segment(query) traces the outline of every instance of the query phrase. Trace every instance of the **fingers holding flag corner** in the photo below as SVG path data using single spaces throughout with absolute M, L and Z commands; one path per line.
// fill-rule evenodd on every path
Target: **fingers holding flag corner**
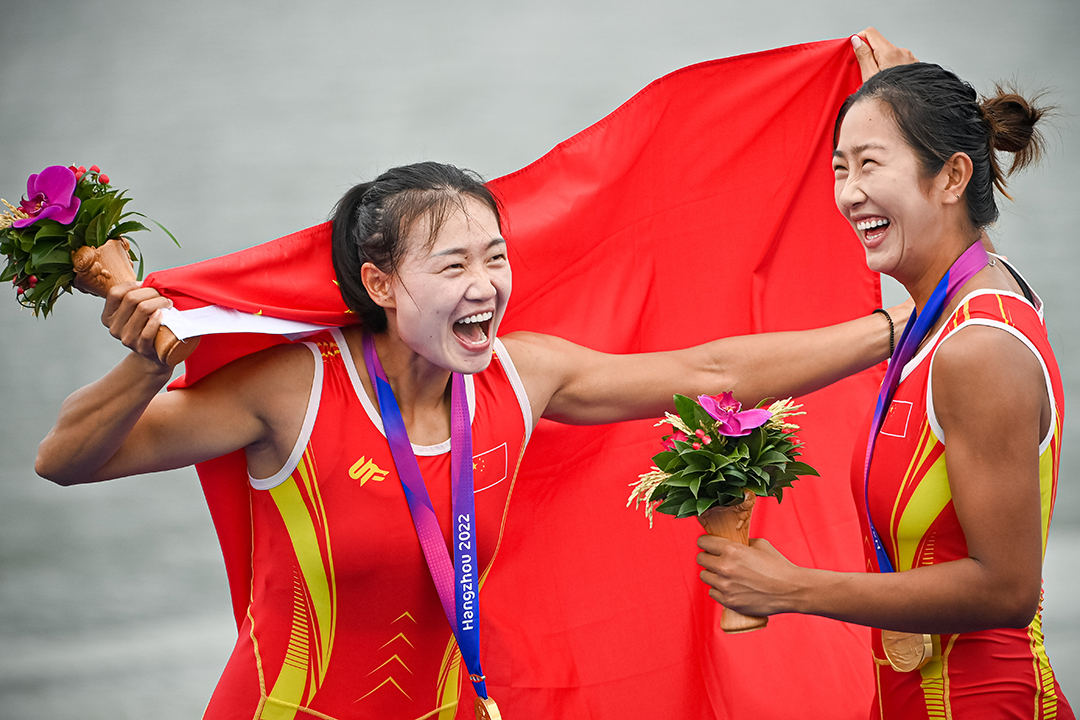
M 899 65 L 915 63 L 919 61 L 910 50 L 896 46 L 890 42 L 878 31 L 872 26 L 851 37 L 852 45 L 861 71 L 863 83 L 879 71 Z

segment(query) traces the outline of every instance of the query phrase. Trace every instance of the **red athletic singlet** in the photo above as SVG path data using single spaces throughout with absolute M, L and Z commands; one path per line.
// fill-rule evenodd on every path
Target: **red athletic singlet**
M 1010 293 L 979 291 L 968 295 L 940 331 L 906 367 L 878 436 L 869 479 L 869 504 L 874 523 L 897 572 L 968 557 L 965 538 L 953 508 L 944 452 L 944 435 L 933 414 L 931 372 L 935 351 L 946 338 L 961 327 L 977 324 L 1000 328 L 1018 338 L 1037 356 L 1042 366 L 1053 413 L 1050 430 L 1040 444 L 1040 471 L 1043 551 L 1054 503 L 1059 463 L 1064 401 L 1060 372 L 1049 344 L 1038 299 L 1038 309 L 1022 297 Z M 1066 719 L 1074 716 L 1056 681 L 1043 646 L 1041 607 L 1029 627 L 933 636 L 934 658 L 918 671 L 898 673 L 886 661 L 879 632 L 872 633 L 877 689 L 872 717 L 890 720 L 989 718 Z M 863 466 L 867 432 L 863 433 L 853 464 L 853 492 L 859 508 L 864 508 Z M 873 547 L 863 510 L 862 523 L 868 571 L 875 571 Z
M 253 577 L 250 605 L 235 648 L 207 709 L 205 719 L 312 718 L 446 719 L 455 717 L 466 673 L 423 556 L 378 414 L 363 388 L 341 332 L 336 330 L 316 336 L 308 345 L 316 357 L 316 373 L 304 425 L 289 462 L 275 477 L 252 481 Z M 502 344 L 496 341 L 495 357 L 486 371 L 466 378 L 472 424 L 479 561 L 484 581 L 495 555 L 519 460 L 531 430 L 531 410 L 518 376 Z M 435 446 L 413 446 L 447 542 L 451 525 L 450 440 Z M 473 715 L 470 688 L 461 716 Z

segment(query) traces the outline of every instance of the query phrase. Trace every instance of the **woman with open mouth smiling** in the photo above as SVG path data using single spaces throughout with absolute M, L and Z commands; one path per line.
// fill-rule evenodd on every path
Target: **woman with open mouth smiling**
M 990 253 L 985 228 L 998 218 L 994 187 L 1005 194 L 1005 175 L 996 152 L 1014 153 L 1012 172 L 1037 159 L 1042 141 L 1035 128 L 1045 111 L 1017 93 L 1001 89 L 980 103 L 973 88 L 939 66 L 919 63 L 891 68 L 872 77 L 842 106 L 836 126 L 834 162 L 836 203 L 864 246 L 869 267 L 900 280 L 917 306 L 891 361 L 868 432 L 853 461 L 852 488 L 861 513 L 869 573 L 842 573 L 796 567 L 762 539 L 745 548 L 709 535 L 700 538 L 702 576 L 715 600 L 747 614 L 810 613 L 878 628 L 872 635 L 878 687 L 872 718 L 1073 718 L 1044 651 L 1041 627 L 1041 566 L 1056 489 L 1064 407 L 1060 374 L 1047 338 L 1041 302 L 1006 260 Z

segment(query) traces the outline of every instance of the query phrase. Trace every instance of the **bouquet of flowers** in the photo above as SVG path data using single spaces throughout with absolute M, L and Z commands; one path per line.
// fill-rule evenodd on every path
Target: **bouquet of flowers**
M 683 395 L 673 396 L 677 414 L 668 413 L 657 425 L 670 425 L 674 431 L 662 439 L 664 450 L 653 457 L 654 467 L 632 484 L 633 490 L 627 503 L 645 504 L 645 514 L 652 526 L 654 511 L 681 517 L 696 516 L 710 534 L 747 544 L 750 514 L 757 497 L 773 496 L 780 500 L 785 489 L 800 475 L 819 475 L 815 469 L 797 459 L 801 445 L 794 433 L 799 428 L 787 419 L 804 413 L 790 398 L 746 411 L 728 392 L 715 396 L 700 395 L 696 401 Z M 720 626 L 727 632 L 743 632 L 765 626 L 767 619 L 744 616 L 725 607 Z
M 641 475 L 628 501 L 645 502 L 645 512 L 651 523 L 654 510 L 681 517 L 700 516 L 712 508 L 738 505 L 744 502 L 747 494 L 782 498 L 783 492 L 798 476 L 819 474 L 810 466 L 796 460 L 801 446 L 794 434 L 798 426 L 785 420 L 791 416 L 805 414 L 790 399 L 774 402 L 767 408 L 757 408 L 743 411 L 730 392 L 715 396 L 700 395 L 697 401 L 682 395 L 673 396 L 678 415 L 669 413 L 658 424 L 669 424 L 675 431 L 662 439 L 664 450 L 653 457 L 654 467 L 650 472 Z
M 0 214 L 0 253 L 7 261 L 0 275 L 0 281 L 11 281 L 15 287 L 18 301 L 37 315 L 47 316 L 62 293 L 71 291 L 73 287 L 104 296 L 109 283 L 94 282 L 92 278 L 117 282 L 128 278 L 113 278 L 114 270 L 101 262 L 95 250 L 112 241 L 130 261 L 138 260 L 139 268 L 136 276 L 132 267 L 130 279 L 142 279 L 143 259 L 130 249 L 133 242 L 125 235 L 148 228 L 131 216 L 146 217 L 139 213 L 124 210 L 130 199 L 109 185 L 109 178 L 95 165 L 87 169 L 82 166 L 51 166 L 28 178 L 26 195 L 17 207 L 1 199 L 7 210 Z M 177 243 L 167 229 L 152 220 Z M 81 283 L 78 275 L 81 270 L 87 281 Z

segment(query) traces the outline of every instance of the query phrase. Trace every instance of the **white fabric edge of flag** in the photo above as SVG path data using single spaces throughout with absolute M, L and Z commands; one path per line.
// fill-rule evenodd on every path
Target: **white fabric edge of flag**
M 326 326 L 247 313 L 232 309 L 214 305 L 182 311 L 173 308 L 162 309 L 162 325 L 167 326 L 181 341 L 196 336 L 227 333 L 250 333 L 282 335 L 292 339 L 326 329 Z

